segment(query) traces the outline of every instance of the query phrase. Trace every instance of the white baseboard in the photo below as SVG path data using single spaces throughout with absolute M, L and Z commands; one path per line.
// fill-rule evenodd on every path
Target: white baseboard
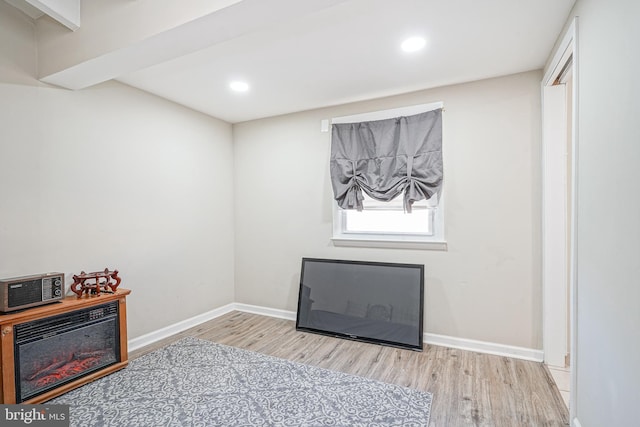
M 296 321 L 296 312 L 265 307 L 246 304 L 239 303 L 235 303 L 235 309 L 239 311 L 255 314 L 263 315 L 271 317 L 278 318 Z
M 577 418 L 577 417 L 573 419 L 572 426 L 575 427 L 581 427 L 581 424 Z
M 544 361 L 543 351 L 529 348 L 513 346 L 469 339 L 454 337 L 428 333 L 424 333 L 424 342 L 427 344 L 442 346 L 476 352 L 520 359 L 538 362 Z
M 184 320 L 152 332 L 130 340 L 128 340 L 128 350 L 131 352 L 140 348 L 188 329 L 223 315 L 235 310 L 235 304 L 231 303 L 221 307 Z
M 232 303 L 224 306 L 179 322 L 175 324 L 127 341 L 130 352 L 205 322 L 233 311 L 238 311 L 294 321 L 296 320 L 296 312 L 240 303 Z M 442 346 L 483 353 L 539 362 L 543 362 L 543 351 L 527 348 L 461 338 L 428 333 L 424 333 L 423 338 L 425 344 Z

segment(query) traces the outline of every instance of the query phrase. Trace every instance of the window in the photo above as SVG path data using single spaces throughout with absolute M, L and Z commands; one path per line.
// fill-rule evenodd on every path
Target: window
M 390 201 L 377 201 L 363 192 L 362 212 L 355 209 L 341 209 L 334 199 L 332 203 L 333 207 L 333 243 L 337 246 L 384 247 L 413 248 L 446 250 L 446 243 L 444 239 L 444 224 L 443 217 L 444 205 L 442 197 L 438 201 L 436 194 L 429 200 L 422 200 L 414 202 L 410 213 L 405 212 L 402 193 Z M 442 108 L 442 103 L 428 104 L 363 114 L 355 116 L 336 118 L 332 119 L 332 123 L 355 123 L 411 115 Z
M 428 207 L 426 201 L 414 202 L 412 214 L 405 214 L 400 197 L 388 202 L 377 201 L 364 194 L 363 211 L 351 210 L 342 210 L 344 215 L 343 224 L 343 233 L 364 234 L 380 233 L 385 234 L 405 235 L 410 234 L 425 236 L 433 236 L 433 210 Z
M 377 201 L 364 194 L 363 211 L 340 209 L 334 201 L 334 233 L 333 240 L 335 245 L 342 246 L 390 247 L 430 249 L 447 249 L 444 241 L 443 200 L 436 204 L 432 200 L 415 202 L 411 213 L 404 212 L 401 196 L 389 202 Z

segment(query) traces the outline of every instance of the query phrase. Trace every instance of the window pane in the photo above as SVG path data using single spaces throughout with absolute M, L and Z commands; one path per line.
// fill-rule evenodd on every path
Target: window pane
M 345 232 L 358 233 L 395 233 L 432 234 L 431 223 L 431 209 L 413 209 L 411 214 L 406 213 L 401 210 L 383 210 L 379 209 L 359 212 L 354 210 L 345 211 Z

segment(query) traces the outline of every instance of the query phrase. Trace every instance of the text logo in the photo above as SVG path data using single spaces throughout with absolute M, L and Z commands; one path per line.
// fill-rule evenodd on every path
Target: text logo
M 0 405 L 0 426 L 17 426 L 52 427 L 69 427 L 69 405 L 48 405 L 44 404 L 34 405 Z

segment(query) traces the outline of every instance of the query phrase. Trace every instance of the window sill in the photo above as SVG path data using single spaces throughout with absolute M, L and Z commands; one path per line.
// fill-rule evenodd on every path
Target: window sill
M 408 240 L 377 239 L 367 238 L 357 238 L 333 237 L 332 240 L 334 246 L 341 247 L 356 247 L 379 248 L 408 249 L 430 250 L 447 251 L 448 249 L 446 241 L 430 241 Z

